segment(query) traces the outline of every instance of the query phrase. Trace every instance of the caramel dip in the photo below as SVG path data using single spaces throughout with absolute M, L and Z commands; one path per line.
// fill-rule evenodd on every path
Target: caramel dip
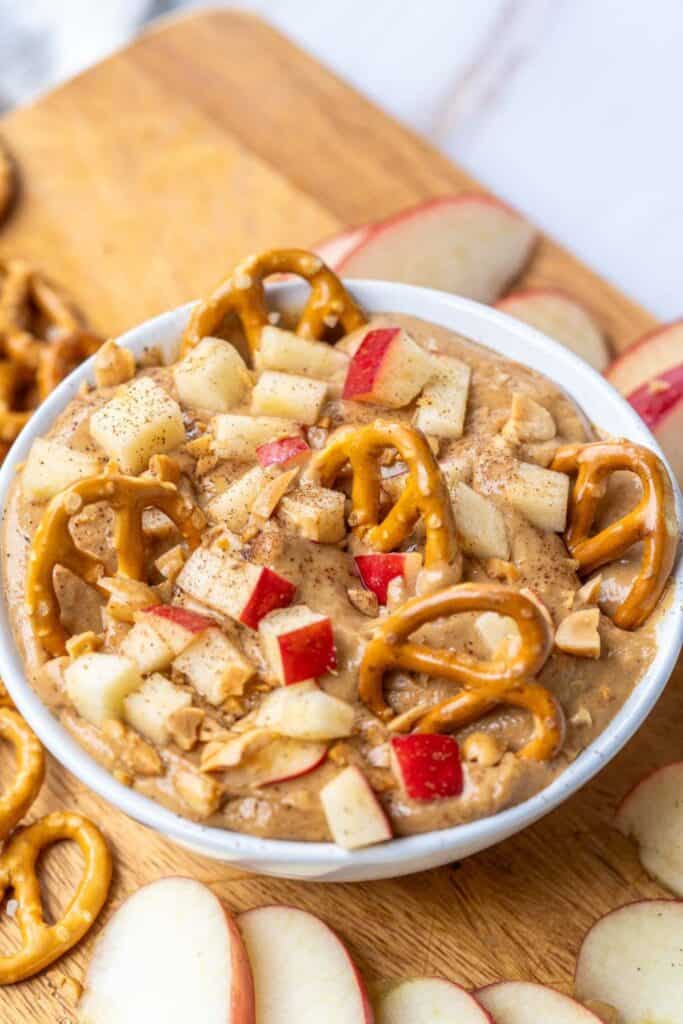
M 335 841 L 348 848 L 472 821 L 523 801 L 555 779 L 607 726 L 649 666 L 678 534 L 668 476 L 656 456 L 637 445 L 605 439 L 567 395 L 543 376 L 436 325 L 392 313 L 366 318 L 316 257 L 298 252 L 297 262 L 251 259 L 194 312 L 177 361 L 165 366 L 153 351 L 136 365 L 132 355 L 109 341 L 95 357 L 96 387 L 84 387 L 29 453 L 4 512 L 3 565 L 14 631 L 32 686 L 82 747 L 124 784 L 195 821 L 265 837 Z M 328 304 L 319 316 L 310 304 L 297 325 L 267 315 L 260 278 L 283 268 L 303 274 Z

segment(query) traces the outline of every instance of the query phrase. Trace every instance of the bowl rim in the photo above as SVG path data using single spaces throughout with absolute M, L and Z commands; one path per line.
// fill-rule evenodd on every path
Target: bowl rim
M 11 629 L 4 585 L 0 602 L 0 673 L 19 711 L 56 759 L 101 797 L 128 816 L 187 847 L 207 853 L 225 861 L 246 861 L 257 867 L 285 863 L 332 873 L 341 868 L 369 872 L 385 869 L 390 863 L 394 876 L 412 868 L 408 865 L 448 854 L 457 856 L 459 849 L 483 849 L 531 825 L 573 795 L 622 749 L 648 716 L 666 686 L 683 643 L 683 561 L 679 551 L 672 576 L 671 597 L 660 622 L 656 658 L 608 726 L 547 787 L 526 800 L 490 816 L 443 829 L 398 838 L 356 851 L 346 851 L 332 843 L 263 838 L 197 823 L 122 785 L 74 740 L 29 685 Z M 583 408 L 582 382 L 604 403 L 605 417 L 614 411 L 631 438 L 646 444 L 663 457 L 673 482 L 679 525 L 683 520 L 683 498 L 659 445 L 632 408 L 602 376 L 567 349 L 535 329 L 495 309 L 461 297 L 422 287 L 368 280 L 349 280 L 344 283 L 358 302 L 372 314 L 386 311 L 417 316 L 462 334 L 499 352 L 507 340 L 525 346 L 524 359 L 508 355 L 548 376 Z M 92 357 L 65 379 L 35 413 L 14 444 L 0 471 L 0 501 L 4 514 L 9 488 L 34 439 L 44 433 L 86 380 L 93 381 Z M 157 343 L 168 348 L 178 339 L 194 303 L 188 303 L 137 325 L 117 338 L 118 343 L 139 351 Z M 281 282 L 268 288 L 275 301 L 296 304 L 307 290 L 299 283 Z

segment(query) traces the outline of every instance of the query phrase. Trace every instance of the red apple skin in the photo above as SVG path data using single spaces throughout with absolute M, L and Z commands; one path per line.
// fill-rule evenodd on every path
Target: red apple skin
M 372 391 L 376 380 L 378 371 L 388 350 L 401 332 L 401 328 L 382 328 L 369 331 L 364 338 L 349 364 L 343 392 L 343 399 L 349 400 L 375 402 L 376 398 Z
M 373 228 L 373 224 L 365 224 L 355 228 L 351 228 L 332 236 L 327 237 L 314 245 L 312 250 L 333 269 L 337 268 L 340 264 L 370 233 Z
M 654 431 L 658 423 L 671 409 L 677 405 L 683 395 L 683 363 L 644 383 L 628 396 L 628 401 L 650 428 Z
M 413 733 L 405 736 L 394 736 L 391 740 L 391 753 L 395 771 L 408 798 L 422 802 L 461 795 L 464 782 L 462 765 L 458 743 L 452 736 L 433 733 Z
M 400 553 L 389 553 L 387 554 L 372 554 L 355 556 L 355 562 L 362 584 L 366 589 L 375 593 L 380 604 L 386 605 L 388 585 L 395 578 L 405 576 L 405 555 Z
M 215 621 L 184 607 L 173 605 L 157 605 L 145 609 L 146 613 L 153 614 L 166 619 L 180 626 L 190 632 L 196 634 L 216 625 Z
M 239 621 L 251 628 L 256 629 L 260 620 L 271 611 L 289 606 L 292 602 L 297 587 L 286 579 L 268 568 L 264 567 L 248 601 L 241 612 Z
M 225 905 L 221 902 L 227 925 L 231 937 L 232 969 L 235 980 L 231 994 L 229 1024 L 256 1024 L 255 1011 L 255 992 L 251 967 L 241 934 L 234 919 Z
M 683 350 L 683 319 L 679 319 L 649 332 L 626 348 L 618 358 L 614 360 L 605 372 L 607 379 L 623 394 L 633 393 L 634 384 L 638 384 L 645 378 L 652 378 L 666 372 L 680 363 Z M 655 354 L 648 359 L 649 345 Z
M 276 464 L 285 469 L 305 462 L 311 450 L 306 441 L 301 436 L 292 436 L 265 443 L 256 449 L 257 460 L 261 466 L 265 468 Z
M 308 624 L 291 632 L 281 635 L 278 640 L 284 676 L 287 686 L 311 678 L 316 678 L 336 668 L 336 653 L 331 619 L 326 618 Z

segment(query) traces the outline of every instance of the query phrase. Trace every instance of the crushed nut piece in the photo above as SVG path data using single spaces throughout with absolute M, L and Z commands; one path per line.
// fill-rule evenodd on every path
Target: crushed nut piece
M 141 581 L 119 577 L 102 577 L 98 582 L 98 586 L 108 594 L 107 612 L 116 620 L 133 623 L 135 612 L 154 605 L 158 603 L 157 595 L 148 585 Z
M 178 485 L 181 474 L 181 469 L 180 464 L 176 458 L 165 454 L 156 453 L 151 456 L 149 463 L 149 472 L 158 479 L 163 482 L 169 482 Z
M 199 733 L 206 713 L 201 708 L 193 707 L 177 708 L 168 717 L 166 721 L 171 739 L 184 751 L 193 750 L 199 741 Z
M 172 776 L 172 784 L 177 794 L 186 804 L 193 811 L 202 819 L 207 818 L 217 810 L 220 805 L 222 797 L 221 787 L 212 779 L 189 767 L 177 767 Z
M 90 630 L 71 636 L 66 643 L 66 649 L 68 654 L 71 659 L 75 659 L 85 654 L 97 651 L 101 645 L 101 638 L 91 630 Z
M 524 394 L 514 393 L 512 399 L 510 417 L 504 425 L 501 432 L 504 438 L 514 443 L 542 441 L 548 441 L 555 437 L 557 428 L 554 419 L 548 410 L 529 396 Z
M 97 388 L 113 387 L 125 383 L 134 377 L 136 368 L 133 353 L 121 347 L 114 340 L 108 340 L 97 351 L 94 361 L 94 375 Z
M 598 630 L 600 615 L 599 608 L 592 607 L 570 613 L 560 624 L 555 635 L 555 645 L 564 652 L 581 657 L 587 657 L 596 659 L 600 657 L 601 647 L 600 635 Z
M 376 594 L 361 587 L 351 587 L 347 589 L 347 594 L 350 604 L 363 614 L 370 617 L 377 616 L 379 608 L 379 602 Z
M 570 723 L 575 726 L 582 726 L 591 727 L 593 723 L 593 719 L 592 716 L 586 707 L 582 706 L 570 719 Z
M 488 732 L 476 731 L 466 737 L 461 746 L 462 757 L 467 761 L 484 767 L 492 767 L 499 764 L 505 752 L 505 748 L 499 740 Z

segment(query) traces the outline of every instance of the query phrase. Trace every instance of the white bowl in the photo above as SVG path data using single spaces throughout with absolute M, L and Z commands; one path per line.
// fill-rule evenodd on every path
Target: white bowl
M 639 684 L 604 732 L 548 788 L 520 804 L 491 817 L 447 829 L 398 839 L 350 854 L 332 844 L 262 839 L 193 823 L 120 784 L 77 744 L 28 685 L 12 635 L 5 598 L 0 607 L 0 672 L 18 708 L 48 749 L 68 770 L 120 810 L 186 848 L 248 870 L 276 876 L 323 881 L 356 881 L 404 875 L 467 857 L 520 831 L 562 803 L 597 773 L 618 752 L 642 724 L 668 682 L 683 641 L 683 560 L 678 559 L 675 570 L 675 593 L 659 627 L 657 656 Z M 596 423 L 614 435 L 624 436 L 660 451 L 654 439 L 634 411 L 601 376 L 568 351 L 539 332 L 499 312 L 465 299 L 422 288 L 372 281 L 352 281 L 347 287 L 365 310 L 372 313 L 386 311 L 414 315 L 453 330 L 540 371 L 564 388 Z M 15 443 L 0 473 L 0 500 L 3 508 L 18 464 L 25 459 L 34 439 L 45 433 L 85 379 L 92 380 L 91 359 L 64 381 L 38 410 Z M 160 346 L 168 357 L 173 355 L 190 312 L 191 304 L 148 321 L 123 335 L 118 341 L 139 355 L 149 346 Z M 306 289 L 301 284 L 281 283 L 269 290 L 276 302 L 290 306 L 302 304 Z M 683 501 L 676 487 L 678 521 L 683 521 Z

